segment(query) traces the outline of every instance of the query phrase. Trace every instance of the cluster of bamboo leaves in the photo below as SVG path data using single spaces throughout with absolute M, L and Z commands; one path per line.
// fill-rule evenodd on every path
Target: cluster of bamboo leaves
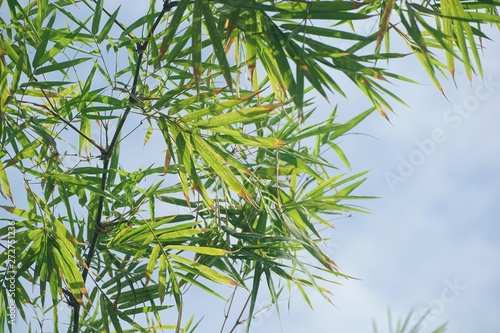
M 440 90 L 439 74 L 454 73 L 455 62 L 461 62 L 469 76 L 482 73 L 479 56 L 483 22 L 498 26 L 497 0 L 466 1 L 450 0 L 416 3 L 405 1 L 317 1 L 205 0 L 153 1 L 143 5 L 97 0 L 18 1 L 0 0 L 0 181 L 2 236 L 12 220 L 16 228 L 16 303 L 19 317 L 34 331 L 46 330 L 50 318 L 52 330 L 142 332 L 166 329 L 193 331 L 196 325 L 182 317 L 183 295 L 191 284 L 216 297 L 228 297 L 213 290 L 216 283 L 249 291 L 247 329 L 250 325 L 258 294 L 265 291 L 276 301 L 283 286 L 296 286 L 307 302 L 310 288 L 328 297 L 328 283 L 347 276 L 339 272 L 334 262 L 321 247 L 321 228 L 332 227 L 332 218 L 361 210 L 352 200 L 369 198 L 352 194 L 364 180 L 365 172 L 342 174 L 338 162 L 350 169 L 349 159 L 336 142 L 375 110 L 387 118 L 393 102 L 404 103 L 390 91 L 386 82 L 408 79 L 381 66 L 390 60 L 415 55 Z M 335 99 L 349 97 L 341 79 L 348 78 L 374 105 L 366 111 L 354 111 L 348 122 L 338 122 Z M 14 330 L 7 317 L 7 247 L 0 253 L 0 326 Z M 391 52 L 391 41 L 400 36 L 408 46 L 408 52 Z M 166 311 L 177 312 L 177 322 L 163 323 L 160 315 Z M 375 26 L 368 35 L 355 30 L 361 23 Z M 299 250 L 308 254 L 316 263 L 306 263 L 298 259 Z M 328 109 L 315 107 L 319 99 L 332 102 Z

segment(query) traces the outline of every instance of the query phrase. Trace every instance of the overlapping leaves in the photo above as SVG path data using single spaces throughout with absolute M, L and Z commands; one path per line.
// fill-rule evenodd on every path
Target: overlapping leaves
M 144 12 L 124 13 L 125 8 L 112 8 L 106 0 L 71 0 L 26 2 L 10 0 L 0 2 L 0 10 L 11 15 L 0 19 L 0 192 L 5 220 L 16 224 L 18 263 L 17 305 L 24 320 L 29 321 L 22 304 L 36 303 L 45 310 L 52 308 L 53 332 L 59 330 L 59 303 L 65 301 L 73 307 L 72 330 L 137 331 L 172 329 L 188 331 L 196 327 L 192 320 L 181 326 L 185 287 L 192 284 L 215 296 L 214 282 L 250 291 L 248 329 L 263 279 L 274 301 L 281 296 L 276 287 L 283 280 L 295 284 L 308 303 L 307 286 L 328 297 L 324 274 L 345 277 L 319 244 L 323 241 L 319 227 L 331 227 L 329 216 L 362 210 L 348 202 L 366 198 L 352 194 L 363 182 L 365 173 L 339 174 L 340 166 L 324 154 L 331 149 L 350 170 L 348 156 L 335 141 L 377 110 L 384 115 L 393 108 L 387 98 L 402 102 L 385 84 L 391 80 L 408 80 L 382 66 L 382 60 L 393 60 L 408 54 L 392 52 L 390 39 L 400 35 L 440 89 L 437 73 L 448 69 L 453 76 L 456 59 L 462 62 L 467 74 L 482 73 L 479 55 L 481 38 L 486 38 L 479 23 L 499 24 L 496 1 L 446 1 L 419 4 L 401 1 L 250 1 L 204 0 L 163 2 L 161 11 L 154 0 Z M 350 97 L 347 88 L 341 85 L 340 76 L 348 77 L 375 107 L 339 123 L 336 107 L 329 116 L 323 108 L 315 112 L 312 98 L 330 100 L 338 96 Z M 351 27 L 378 19 L 379 30 L 366 35 Z M 174 307 L 179 315 L 178 323 L 161 323 L 160 314 Z M 156 149 L 149 157 L 133 144 L 138 141 Z M 305 263 L 295 254 L 302 249 L 315 263 Z M 38 287 L 36 296 L 25 291 L 26 283 Z M 4 275 L 8 255 L 5 250 L 0 256 Z M 431 48 L 445 51 L 445 65 Z M 136 322 L 139 315 L 148 322 L 145 328 Z M 44 303 L 48 287 L 52 305 Z M 82 306 L 85 320 L 75 315 Z M 6 318 L 3 311 L 0 321 L 4 325 Z M 2 310 L 8 300 L 2 296 Z

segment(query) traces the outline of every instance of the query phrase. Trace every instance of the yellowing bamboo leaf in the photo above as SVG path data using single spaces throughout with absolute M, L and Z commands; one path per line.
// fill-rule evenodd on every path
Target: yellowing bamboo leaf
M 170 165 L 172 156 L 169 148 L 167 146 L 166 156 L 165 154 L 164 169 L 164 173 L 162 174 L 166 175 L 168 172 Z
M 375 48 L 377 53 L 379 49 L 383 38 L 386 34 L 388 30 L 389 26 L 391 13 L 394 6 L 396 2 L 396 0 L 387 0 L 385 3 L 383 12 L 380 20 L 379 29 L 378 35 Z
M 217 256 L 223 256 L 231 253 L 231 252 L 223 249 L 217 248 L 199 246 L 177 245 L 168 245 L 164 248 L 178 250 L 195 252 L 195 253 L 208 255 Z

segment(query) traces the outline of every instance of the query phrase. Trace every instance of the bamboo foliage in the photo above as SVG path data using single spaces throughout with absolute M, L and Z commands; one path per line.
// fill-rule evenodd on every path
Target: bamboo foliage
M 483 22 L 499 26 L 498 2 L 445 0 L 418 4 L 406 1 L 306 1 L 208 0 L 152 1 L 135 10 L 103 0 L 0 1 L 0 170 L 1 220 L 15 225 L 16 279 L 15 301 L 20 317 L 34 329 L 33 310 L 39 330 L 84 332 L 97 330 L 107 332 L 172 330 L 191 333 L 198 324 L 183 317 L 184 295 L 191 284 L 215 297 L 227 298 L 214 288 L 218 283 L 249 292 L 247 330 L 249 330 L 258 294 L 267 290 L 275 301 L 280 295 L 275 286 L 295 284 L 308 303 L 308 287 L 328 298 L 327 281 L 346 277 L 322 248 L 321 227 L 332 227 L 331 218 L 362 210 L 351 202 L 370 197 L 353 194 L 365 179 L 365 172 L 340 174 L 341 165 L 325 159 L 325 151 L 332 149 L 349 170 L 352 166 L 337 141 L 376 110 L 387 119 L 394 103 L 405 103 L 391 92 L 386 82 L 411 81 L 399 73 L 391 73 L 380 60 L 395 61 L 404 56 L 416 56 L 438 89 L 442 89 L 439 80 L 448 71 L 452 77 L 458 61 L 469 76 L 482 73 L 480 55 Z M 339 123 L 336 106 L 331 114 L 315 109 L 314 99 L 334 100 L 350 96 L 340 78 L 349 78 L 374 106 Z M 7 318 L 8 288 L 1 288 L 0 325 L 14 331 Z M 6 287 L 10 258 L 6 247 L 0 255 L 0 282 Z M 408 46 L 408 53 L 392 52 L 390 40 L 401 37 Z M 357 32 L 356 25 L 377 21 L 379 29 L 367 35 Z M 159 315 L 176 312 L 177 321 L 165 324 Z M 300 250 L 316 261 L 312 265 L 297 258 Z M 2 235 L 7 235 L 8 226 L 1 225 Z M 52 328 L 44 319 L 51 318 Z

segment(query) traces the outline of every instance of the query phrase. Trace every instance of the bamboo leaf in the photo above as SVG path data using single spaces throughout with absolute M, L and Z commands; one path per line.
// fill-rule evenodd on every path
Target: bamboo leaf
M 255 204 L 254 200 L 248 191 L 238 179 L 234 173 L 230 170 L 228 166 L 224 164 L 221 156 L 214 151 L 214 150 L 204 139 L 197 135 L 192 135 L 191 138 L 193 142 L 193 146 L 207 163 L 208 163 L 216 174 L 233 190 L 239 195 L 249 202 Z
M 396 0 L 387 0 L 385 3 L 382 15 L 381 16 L 378 35 L 376 43 L 376 52 L 378 53 L 383 37 L 385 36 L 388 30 L 389 26 L 391 13 L 394 6 L 396 2 Z
M 158 292 L 160 303 L 163 303 L 164 297 L 166 296 L 167 292 L 167 272 L 168 260 L 165 254 L 161 253 L 159 260 L 158 282 Z
M 145 15 L 135 21 L 123 30 L 119 38 L 120 40 L 124 38 L 127 35 L 132 34 L 134 30 L 138 28 L 143 26 L 145 24 L 152 22 L 159 16 L 160 12 L 156 12 L 154 13 Z
M 119 6 L 113 13 L 109 18 L 108 20 L 97 37 L 97 42 L 101 44 L 103 40 L 107 38 L 111 29 L 115 23 L 116 20 L 118 16 L 119 11 L 121 7 Z
M 11 190 L 7 174 L 3 165 L 2 161 L 0 159 L 0 193 L 4 198 L 7 197 L 12 201 L 13 201 L 12 193 Z
M 193 9 L 193 14 L 192 37 L 192 60 L 193 72 L 197 93 L 199 94 L 200 79 L 202 70 L 202 61 L 201 57 L 202 47 L 202 35 L 201 37 L 202 23 L 201 19 L 202 17 L 202 5 L 201 0 L 194 0 Z
M 51 30 L 56 18 L 56 11 L 53 11 L 50 19 L 41 36 L 40 37 L 40 41 L 38 45 L 37 44 L 36 52 L 34 56 L 32 64 L 35 69 L 44 63 L 42 60 L 47 52 L 47 48 L 50 37 Z
M 146 269 L 146 278 L 145 285 L 147 286 L 148 283 L 153 274 L 156 263 L 161 251 L 161 246 L 162 245 L 159 244 L 155 245 L 149 257 L 148 263 Z
M 78 58 L 80 59 L 76 59 L 53 64 L 43 67 L 41 67 L 36 70 L 35 71 L 34 75 L 39 75 L 47 73 L 54 71 L 60 71 L 64 72 L 65 69 L 76 66 L 77 65 L 83 63 L 87 61 L 92 58 Z
M 177 245 L 168 245 L 164 248 L 178 250 L 195 252 L 195 253 L 208 255 L 215 256 L 223 256 L 228 254 L 232 252 L 223 249 L 217 248 L 199 246 Z
M 98 33 L 100 25 L 101 15 L 103 11 L 103 0 L 97 0 L 96 3 L 96 5 L 94 11 L 94 16 L 92 22 L 91 30 L 94 35 L 95 35 Z
M 59 53 L 78 36 L 82 28 L 81 26 L 73 31 L 64 34 L 53 47 L 48 50 L 44 50 L 38 62 L 34 62 L 33 67 L 37 67 L 55 58 L 55 56 Z M 37 49 L 38 54 L 39 49 Z
M 347 122 L 341 126 L 336 127 L 334 131 L 329 135 L 329 140 L 332 141 L 343 135 L 354 128 L 356 126 L 367 117 L 371 114 L 372 114 L 375 109 L 376 108 L 370 108 Z
M 187 7 L 190 2 L 189 0 L 180 0 L 177 5 L 171 18 L 171 20 L 166 30 L 160 47 L 157 62 L 158 64 L 167 52 L 174 39 L 174 36 L 179 27 L 183 17 L 185 11 Z
M 270 116 L 270 112 L 275 109 L 282 106 L 282 102 L 277 104 L 265 105 L 243 109 L 237 111 L 233 111 L 228 113 L 211 117 L 205 120 L 200 120 L 196 121 L 193 125 L 199 127 L 205 128 L 216 127 L 221 127 L 228 126 L 233 124 L 242 123 L 242 124 L 251 122 L 252 123 L 257 121 L 261 118 L 266 118 Z
M 255 267 L 254 271 L 252 288 L 251 293 L 250 304 L 249 309 L 248 311 L 249 315 L 247 319 L 246 332 L 250 332 L 249 331 L 251 327 L 251 323 L 253 316 L 255 312 L 255 307 L 259 290 L 261 280 L 261 276 L 263 272 L 263 268 L 261 263 L 257 261 Z
M 184 268 L 186 265 L 197 271 L 199 275 L 215 282 L 236 286 L 240 285 L 237 282 L 227 276 L 222 274 L 215 270 L 209 267 L 197 262 L 174 254 L 170 254 L 171 258 L 174 259 L 173 265 L 178 265 L 180 264 L 179 268 Z
M 229 89 L 232 89 L 232 79 L 230 67 L 224 50 L 221 35 L 217 28 L 215 23 L 214 16 L 210 8 L 208 0 L 201 0 L 201 5 L 205 22 L 209 36 L 213 46 L 215 55 L 218 61 L 220 66 L 227 85 L 228 85 Z

